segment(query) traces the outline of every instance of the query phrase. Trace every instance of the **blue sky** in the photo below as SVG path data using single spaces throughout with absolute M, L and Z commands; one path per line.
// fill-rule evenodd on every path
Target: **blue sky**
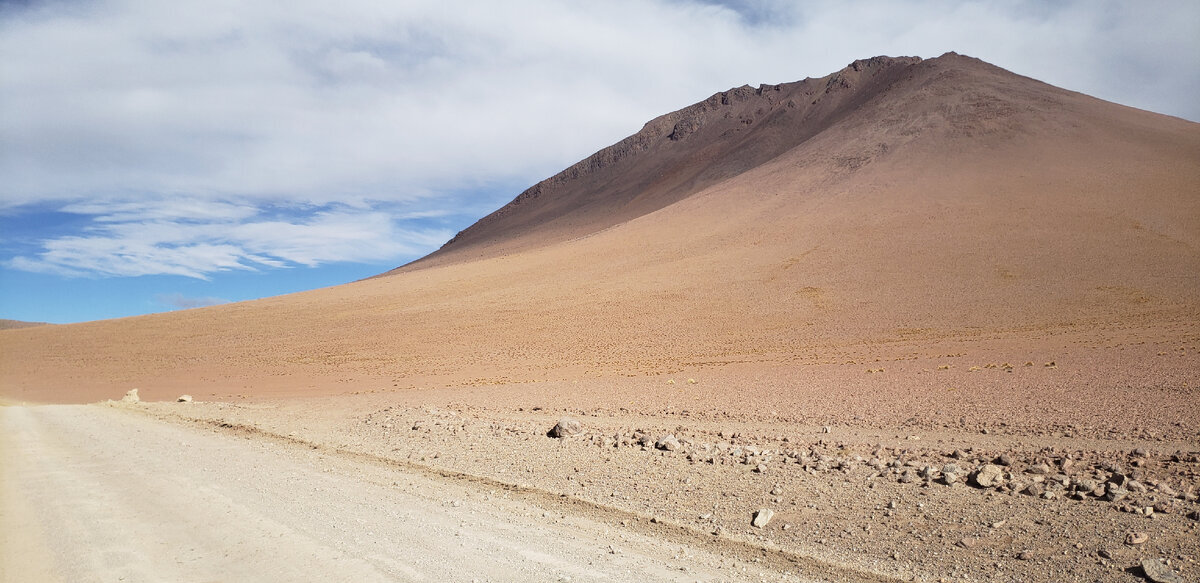
M 387 2 L 372 0 L 261 2 L 226 0 L 35 0 L 0 3 L 0 318 L 64 323 L 132 315 L 261 297 L 342 283 L 382 272 L 430 252 L 455 233 L 538 180 L 636 131 L 648 120 L 736 85 L 793 81 L 834 72 L 855 59 L 884 54 L 933 57 L 951 49 L 1057 85 L 1136 107 L 1200 121 L 1200 2 L 1132 2 L 934 1 L 617 0 L 596 3 L 480 0 Z

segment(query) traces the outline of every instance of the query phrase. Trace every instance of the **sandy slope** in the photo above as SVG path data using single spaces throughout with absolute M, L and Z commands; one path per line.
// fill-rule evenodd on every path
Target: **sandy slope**
M 11 398 L 36 401 L 86 401 L 118 396 L 134 385 L 151 399 L 179 394 L 268 396 L 608 379 L 678 374 L 715 374 L 730 363 L 760 364 L 779 394 L 805 378 L 811 365 L 845 365 L 847 376 L 909 358 L 960 355 L 978 365 L 1053 361 L 1081 387 L 1153 389 L 1175 400 L 1198 385 L 1200 323 L 1200 125 L 1099 101 L 1027 79 L 965 57 L 950 55 L 935 60 L 867 60 L 829 77 L 760 90 L 734 90 L 649 125 L 635 141 L 585 161 L 480 223 L 442 251 L 389 277 L 261 301 L 104 322 L 0 331 L 0 391 Z M 888 376 L 898 399 L 927 384 L 920 376 Z M 724 392 L 748 398 L 753 390 L 726 374 Z M 670 138 L 688 119 L 699 126 L 683 140 Z
M 300 447 L 155 422 L 126 412 L 93 406 L 1 407 L 3 483 L 0 579 L 7 581 L 413 581 L 696 581 L 804 581 L 785 572 L 645 535 L 615 523 L 545 508 L 484 485 L 449 480 Z

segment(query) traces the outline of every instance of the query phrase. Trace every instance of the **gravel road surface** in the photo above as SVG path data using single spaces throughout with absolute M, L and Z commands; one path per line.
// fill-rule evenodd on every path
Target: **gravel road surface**
M 664 541 L 608 522 L 546 509 L 483 485 L 433 477 L 293 445 L 158 421 L 118 409 L 86 406 L 0 407 L 0 578 L 4 581 L 597 581 L 798 581 L 796 576 L 686 545 Z

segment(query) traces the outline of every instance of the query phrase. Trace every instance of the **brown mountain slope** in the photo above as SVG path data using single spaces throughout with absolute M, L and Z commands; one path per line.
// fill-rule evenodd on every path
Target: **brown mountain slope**
M 855 62 L 843 70 L 822 78 L 778 85 L 744 86 L 716 94 L 697 104 L 652 120 L 638 133 L 531 187 L 505 206 L 466 229 L 433 254 L 414 263 L 413 267 L 491 256 L 585 236 L 664 207 L 756 167 L 831 131 L 838 136 L 837 164 L 851 171 L 928 132 L 945 145 L 961 142 L 1013 141 L 1021 132 L 1052 133 L 1063 115 L 1073 124 L 1112 125 L 1117 110 L 1110 105 L 1094 110 L 1094 99 L 1011 74 L 979 60 L 950 53 L 937 59 L 875 57 Z M 859 133 L 847 134 L 844 127 L 853 126 Z
M 876 416 L 973 413 L 1006 416 L 1071 394 L 1070 413 L 1098 424 L 1118 401 L 1135 422 L 1191 423 L 1200 373 L 1200 125 L 1100 101 L 1018 76 L 970 58 L 950 54 L 933 60 L 870 59 L 822 80 L 730 92 L 652 122 L 640 133 L 531 189 L 427 258 L 382 278 L 279 298 L 122 320 L 0 332 L 3 393 L 31 400 L 92 400 L 139 386 L 144 397 L 320 394 L 432 387 L 490 386 L 484 393 L 462 390 L 462 398 L 550 399 L 576 407 L 679 406 L 682 398 L 694 408 L 812 414 L 814 407 Z M 685 396 L 662 389 L 666 374 L 694 376 L 701 388 Z M 930 399 L 950 385 L 958 396 L 953 407 Z
M 461 232 L 438 252 L 419 261 L 424 265 L 441 262 L 446 255 L 478 257 L 569 239 L 601 230 L 658 209 L 761 164 L 821 133 L 906 75 L 920 59 L 879 57 L 855 62 L 841 72 L 822 78 L 778 85 L 745 86 L 718 93 L 697 104 L 652 120 L 640 132 L 599 152 L 523 192 L 510 203 Z

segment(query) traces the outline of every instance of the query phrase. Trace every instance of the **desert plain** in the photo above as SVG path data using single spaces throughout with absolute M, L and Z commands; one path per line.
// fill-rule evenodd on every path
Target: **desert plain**
M 1011 581 L 1196 581 L 1200 573 L 1200 124 L 1111 104 L 950 53 L 934 59 L 880 57 L 858 61 L 831 75 L 787 84 L 735 88 L 649 122 L 640 132 L 537 184 L 427 257 L 371 279 L 282 297 L 118 320 L 0 329 L 0 395 L 4 399 L 4 579 L 94 580 L 295 580 L 324 571 L 346 580 Z M 76 498 L 148 495 L 116 523 L 127 542 L 91 533 L 44 487 L 73 483 Z M 230 519 L 181 509 L 226 505 Z M 208 549 L 185 563 L 183 547 Z

